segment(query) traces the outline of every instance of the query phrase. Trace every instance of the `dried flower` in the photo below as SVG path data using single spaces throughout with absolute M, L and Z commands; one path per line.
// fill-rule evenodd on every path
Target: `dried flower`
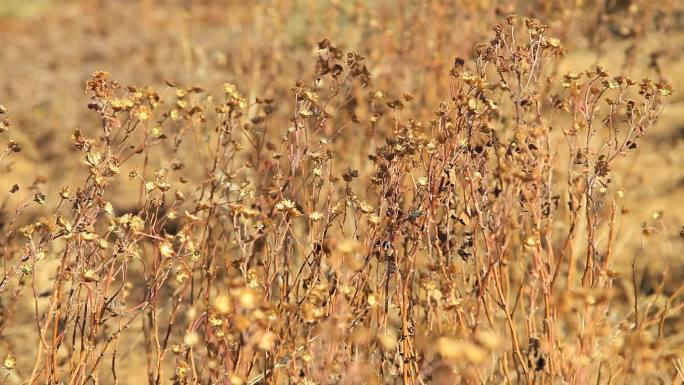
M 3 368 L 8 371 L 12 371 L 15 367 L 17 362 L 15 356 L 11 355 L 13 354 L 8 354 L 3 361 Z
M 315 222 L 320 220 L 323 218 L 323 214 L 317 211 L 313 211 L 309 216 L 310 219 Z

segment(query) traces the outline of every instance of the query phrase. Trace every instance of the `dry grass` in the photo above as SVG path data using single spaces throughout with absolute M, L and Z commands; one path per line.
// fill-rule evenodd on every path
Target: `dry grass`
M 684 379 L 684 275 L 682 211 L 674 206 L 681 195 L 681 97 L 673 89 L 682 60 L 683 9 L 677 2 L 600 2 L 589 4 L 442 2 L 283 2 L 259 3 L 143 0 L 127 2 L 56 3 L 48 13 L 21 20 L 4 19 L 0 31 L 11 38 L 3 45 L 1 130 L 9 145 L 0 155 L 0 243 L 3 261 L 0 282 L 0 384 L 303 384 L 408 383 L 431 384 L 556 384 L 681 383 Z M 670 172 L 653 170 L 670 162 Z

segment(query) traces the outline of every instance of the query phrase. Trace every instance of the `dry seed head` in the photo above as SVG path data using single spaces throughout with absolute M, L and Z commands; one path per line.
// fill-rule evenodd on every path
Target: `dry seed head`
M 516 26 L 518 22 L 518 15 L 516 14 L 511 14 L 506 17 L 507 21 L 507 23 L 511 26 Z
M 172 257 L 174 254 L 174 250 L 172 245 L 168 242 L 163 242 L 160 246 L 160 251 L 161 255 L 167 258 Z
M 240 291 L 238 297 L 240 304 L 244 309 L 251 310 L 257 307 L 259 299 L 258 293 L 254 289 L 246 287 Z
M 209 323 L 214 327 L 219 327 L 224 324 L 224 320 L 220 317 L 214 314 L 210 314 L 209 317 Z
M 258 348 L 265 351 L 270 351 L 274 348 L 277 338 L 276 334 L 270 331 L 269 331 L 265 333 L 264 333 L 259 340 L 258 344 Z
M 67 200 L 70 199 L 71 195 L 71 191 L 69 187 L 67 186 L 61 186 L 59 189 L 59 196 L 63 199 Z
M 308 302 L 301 306 L 301 316 L 303 320 L 307 323 L 314 323 L 324 315 L 324 310 L 312 303 Z
M 375 210 L 372 206 L 365 202 L 361 202 L 359 205 L 359 207 L 360 211 L 364 214 L 371 214 L 375 212 Z
M 13 140 L 9 140 L 7 143 L 7 148 L 13 152 L 17 153 L 21 151 L 21 147 L 18 143 Z
M 86 231 L 83 231 L 78 234 L 80 238 L 86 241 L 93 241 L 98 239 L 99 238 L 98 234 L 95 233 L 91 231 Z
M 38 192 L 34 194 L 34 201 L 39 204 L 44 204 L 45 202 L 45 196 L 42 192 Z
M 10 371 L 14 369 L 16 365 L 16 358 L 12 354 L 8 354 L 3 361 L 3 368 L 8 371 Z
M 245 381 L 239 376 L 235 374 L 231 374 L 229 377 L 230 385 L 244 385 L 245 383 Z
M 293 201 L 286 199 L 284 199 L 275 204 L 275 209 L 277 210 L 288 214 L 295 218 L 299 218 L 302 214 L 301 213 L 296 206 L 296 205 Z
M 177 281 L 180 285 L 181 284 L 186 281 L 189 278 L 189 274 L 183 269 L 181 269 L 176 273 L 175 277 L 176 283 Z
M 160 127 L 156 126 L 150 130 L 150 135 L 155 138 L 161 138 L 163 134 Z
M 99 282 L 100 278 L 96 271 L 92 269 L 86 269 L 82 275 L 83 280 L 86 282 Z
M 229 105 L 235 108 L 239 109 L 243 109 L 248 105 L 243 97 L 239 92 L 234 84 L 230 83 L 226 83 L 223 85 L 223 89 L 227 97 L 227 101 Z
M 31 261 L 27 261 L 21 265 L 21 269 L 22 273 L 27 274 L 27 275 L 32 274 L 33 270 L 33 265 Z
M 157 185 L 153 182 L 146 182 L 144 186 L 146 193 L 149 193 L 155 190 L 156 186 Z
M 144 220 L 140 217 L 138 215 L 134 215 L 129 217 L 128 225 L 130 229 L 136 232 L 140 232 L 144 230 L 145 224 Z
M 2 119 L 4 120 L 0 120 L 0 133 L 3 133 L 9 130 L 12 124 L 12 123 L 10 119 Z
M 376 215 L 370 215 L 367 219 L 368 224 L 375 226 L 378 226 L 381 222 L 382 220 L 380 216 Z
M 128 97 L 124 98 L 113 98 L 109 103 L 110 107 L 115 111 L 130 111 L 135 105 L 135 101 L 132 99 Z
M 663 96 L 671 96 L 673 93 L 673 88 L 671 84 L 666 82 L 657 82 L 656 87 Z
M 190 331 L 185 335 L 184 340 L 184 344 L 189 347 L 192 347 L 196 345 L 200 340 L 200 338 L 198 334 L 194 331 Z

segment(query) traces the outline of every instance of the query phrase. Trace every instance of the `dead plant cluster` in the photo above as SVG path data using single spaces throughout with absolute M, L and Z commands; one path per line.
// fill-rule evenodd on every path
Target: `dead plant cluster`
M 247 98 L 240 84 L 223 84 L 221 94 L 168 81 L 164 88 L 119 85 L 108 72 L 95 72 L 85 86 L 88 98 L 83 104 L 101 123 L 97 136 L 74 130 L 71 142 L 82 162 L 80 184 L 42 192 L 15 185 L 4 189 L 13 213 L 0 232 L 3 265 L 0 277 L 0 351 L 4 352 L 0 384 L 134 384 L 120 371 L 120 361 L 132 359 L 149 384 L 544 384 L 673 383 L 682 380 L 682 283 L 670 281 L 667 269 L 649 294 L 636 284 L 637 270 L 647 261 L 648 249 L 632 257 L 632 271 L 617 271 L 613 266 L 623 191 L 611 181 L 613 166 L 632 154 L 662 112 L 673 89 L 668 83 L 610 73 L 600 66 L 556 74 L 555 63 L 567 50 L 546 24 L 511 14 L 494 27 L 489 40 L 475 46 L 472 55 L 453 60 L 448 92 L 425 120 L 410 116 L 417 96 L 397 89 L 376 89 L 362 53 L 344 51 L 325 38 L 318 43 L 312 80 L 294 82 L 288 96 Z M 108 194 L 117 183 L 137 186 L 134 209 L 114 207 Z M 40 341 L 32 356 L 15 353 L 24 342 L 13 336 L 13 327 L 29 324 Z M 55 212 L 19 226 L 25 209 L 55 201 Z M 22 148 L 9 141 L 0 162 Z M 18 304 L 28 298 L 33 314 L 23 317 Z M 38 274 L 48 274 L 48 286 L 36 282 Z M 6 131 L 12 123 L 4 119 L 0 131 Z M 0 105 L 2 118 L 12 113 Z M 278 111 L 290 120 L 276 119 Z

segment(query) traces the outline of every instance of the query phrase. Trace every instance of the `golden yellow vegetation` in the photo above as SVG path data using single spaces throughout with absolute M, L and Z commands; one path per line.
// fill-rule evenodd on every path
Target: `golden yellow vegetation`
M 9 2 L 0 7 L 0 136 L 7 144 L 0 154 L 0 384 L 647 384 L 684 382 L 684 212 L 681 208 L 684 101 L 677 90 L 684 81 L 684 7 L 678 1 L 298 1 L 100 1 Z

